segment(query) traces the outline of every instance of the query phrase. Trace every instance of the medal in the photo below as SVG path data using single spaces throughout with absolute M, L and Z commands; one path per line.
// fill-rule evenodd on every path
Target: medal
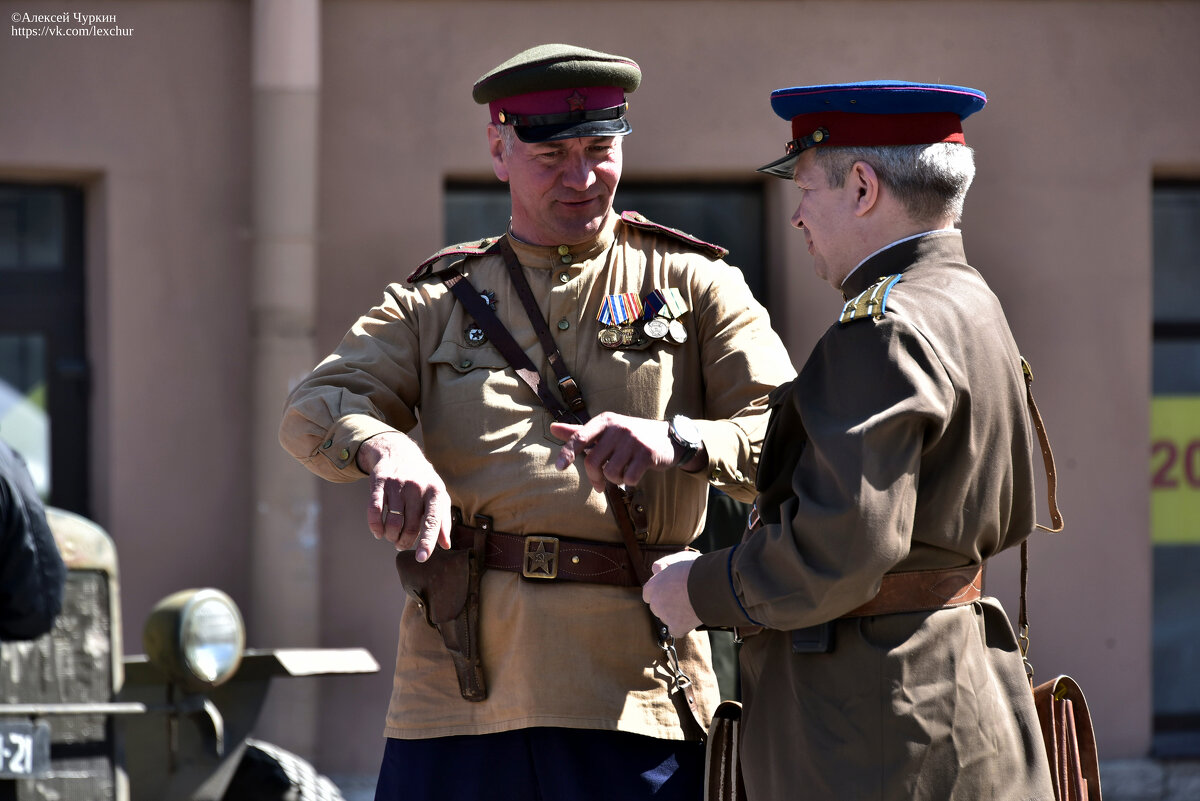
M 609 349 L 615 349 L 621 346 L 622 336 L 620 328 L 616 326 L 606 326 L 599 332 L 598 339 L 600 345 Z
M 640 330 L 633 325 L 634 321 L 640 321 L 643 311 L 642 302 L 636 293 L 608 294 L 602 302 L 596 319 L 604 326 L 598 334 L 598 340 L 601 346 L 609 349 L 638 348 L 646 347 L 650 341 Z
M 682 344 L 687 341 L 688 335 L 685 327 L 678 319 L 674 319 L 669 322 L 668 331 L 670 340 L 676 344 Z
M 635 326 L 631 325 L 624 328 L 622 340 L 621 349 L 626 350 L 643 350 L 649 347 L 654 340 L 648 337 L 643 333 L 642 326 Z
M 645 321 L 643 325 L 643 330 L 646 336 L 655 339 L 663 339 L 669 332 L 669 325 L 667 321 L 660 317 L 655 318 Z
M 463 331 L 467 341 L 467 344 L 473 347 L 477 347 L 483 344 L 488 340 L 485 332 L 477 322 L 473 322 Z
M 598 340 L 600 345 L 611 350 L 639 350 L 647 348 L 654 341 L 643 333 L 642 326 L 627 323 L 617 326 L 607 326 L 598 333 Z

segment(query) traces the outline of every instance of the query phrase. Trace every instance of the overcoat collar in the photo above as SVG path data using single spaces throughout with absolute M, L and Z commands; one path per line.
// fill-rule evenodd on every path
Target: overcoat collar
M 961 230 L 943 230 L 900 242 L 875 254 L 862 264 L 846 279 L 841 288 L 843 299 L 848 300 L 857 296 L 884 276 L 902 274 L 915 264 L 924 260 L 952 261 L 965 263 L 965 252 L 963 248 Z

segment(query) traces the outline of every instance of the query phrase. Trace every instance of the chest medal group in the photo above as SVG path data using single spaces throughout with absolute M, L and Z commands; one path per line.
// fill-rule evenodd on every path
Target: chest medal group
M 598 334 L 599 345 L 608 349 L 644 350 L 659 339 L 674 344 L 683 344 L 687 339 L 687 330 L 679 318 L 688 310 L 680 292 L 676 288 L 656 289 L 643 300 L 635 293 L 609 294 L 602 303 L 597 318 L 602 327 Z

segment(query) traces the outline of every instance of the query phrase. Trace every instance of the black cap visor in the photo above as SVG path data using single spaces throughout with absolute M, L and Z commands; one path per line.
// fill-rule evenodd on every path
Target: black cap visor
M 756 169 L 756 171 L 788 180 L 792 180 L 794 176 L 795 168 L 796 163 L 801 155 L 802 151 L 794 151 L 787 154 L 783 157 Z
M 622 118 L 617 120 L 593 121 L 556 125 L 534 126 L 514 126 L 514 131 L 520 140 L 527 143 L 538 143 L 571 138 L 616 136 L 630 133 L 633 129 L 626 119 Z

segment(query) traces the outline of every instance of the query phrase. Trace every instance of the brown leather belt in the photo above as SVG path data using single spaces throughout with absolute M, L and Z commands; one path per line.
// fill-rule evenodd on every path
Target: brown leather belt
M 892 573 L 883 576 L 880 589 L 873 599 L 842 616 L 848 618 L 933 610 L 962 605 L 976 601 L 982 596 L 983 565 L 973 565 L 964 567 L 934 570 Z
M 983 565 L 933 570 L 890 573 L 883 576 L 880 589 L 873 599 L 840 617 L 849 618 L 938 610 L 972 603 L 982 597 Z M 764 631 L 763 627 L 752 625 L 733 629 L 738 640 Z
M 487 568 L 516 572 L 529 581 L 575 581 L 620 586 L 640 586 L 624 544 L 606 543 L 545 534 L 519 535 L 487 530 L 485 564 Z M 662 556 L 680 551 L 683 547 L 641 544 L 640 548 L 647 572 L 651 564 Z M 464 547 L 471 542 L 478 528 L 455 522 L 452 532 L 453 547 Z

